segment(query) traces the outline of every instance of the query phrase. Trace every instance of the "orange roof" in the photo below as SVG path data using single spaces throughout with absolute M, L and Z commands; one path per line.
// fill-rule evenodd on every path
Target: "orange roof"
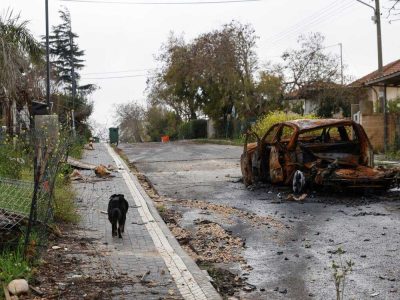
M 360 86 L 368 84 L 369 82 L 378 80 L 378 79 L 393 75 L 396 73 L 400 73 L 400 59 L 395 61 L 394 61 L 384 66 L 383 65 L 383 70 L 381 74 L 378 70 L 377 70 L 357 80 L 350 84 L 352 86 Z

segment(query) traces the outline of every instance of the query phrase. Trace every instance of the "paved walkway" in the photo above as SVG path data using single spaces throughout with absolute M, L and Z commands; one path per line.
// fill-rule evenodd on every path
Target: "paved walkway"
M 113 165 L 118 167 L 118 172 L 113 173 L 114 177 L 109 180 L 79 182 L 74 185 L 77 191 L 78 205 L 82 216 L 81 223 L 87 237 L 101 241 L 102 247 L 101 252 L 106 258 L 115 275 L 129 276 L 137 280 L 146 274 L 145 281 L 149 284 L 128 284 L 122 287 L 115 288 L 109 298 L 118 299 L 221 299 L 209 282 L 207 277 L 181 248 L 161 219 L 157 211 L 135 177 L 129 170 L 127 166 L 107 144 L 95 144 L 96 151 L 86 151 L 82 160 L 94 164 Z M 109 198 L 113 193 L 124 194 L 130 205 L 125 228 L 125 232 L 122 239 L 113 238 L 111 232 L 111 225 L 108 221 L 106 211 Z M 82 171 L 83 175 L 93 175 L 93 171 Z

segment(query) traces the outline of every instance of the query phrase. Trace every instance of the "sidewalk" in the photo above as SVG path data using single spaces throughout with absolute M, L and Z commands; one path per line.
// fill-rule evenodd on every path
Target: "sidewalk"
M 181 248 L 164 223 L 145 192 L 140 185 L 135 176 L 129 171 L 127 166 L 107 144 L 95 144 L 96 151 L 86 151 L 82 161 L 93 164 L 113 165 L 119 168 L 118 172 L 113 173 L 114 177 L 108 180 L 92 182 L 78 182 L 73 184 L 77 193 L 78 205 L 81 216 L 81 225 L 86 237 L 97 241 L 96 245 L 101 245 L 101 253 L 115 275 L 129 276 L 136 283 L 115 287 L 110 298 L 115 299 L 221 299 L 208 280 L 207 274 L 203 272 Z M 113 238 L 111 232 L 111 227 L 106 214 L 109 197 L 115 193 L 124 194 L 129 203 L 129 209 L 123 239 Z M 93 175 L 93 171 L 82 171 L 83 175 Z M 144 281 L 139 280 L 144 276 Z

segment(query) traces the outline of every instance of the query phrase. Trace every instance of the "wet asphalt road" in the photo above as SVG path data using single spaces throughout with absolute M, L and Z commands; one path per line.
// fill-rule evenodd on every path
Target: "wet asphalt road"
M 199 214 L 199 210 L 182 208 L 183 215 L 182 226 L 189 227 L 194 219 L 205 218 L 219 222 L 227 229 L 246 240 L 246 248 L 243 254 L 248 263 L 253 269 L 247 276 L 249 282 L 257 287 L 257 291 L 245 295 L 249 299 L 336 299 L 331 266 L 332 260 L 339 258 L 333 252 L 340 246 L 347 252 L 342 256 L 343 260 L 352 260 L 355 264 L 353 271 L 347 278 L 345 291 L 346 299 L 400 299 L 400 192 L 390 192 L 373 195 L 366 195 L 356 191 L 353 195 L 337 194 L 330 192 L 316 193 L 308 197 L 301 203 L 283 200 L 290 191 L 284 187 L 279 188 L 268 185 L 259 186 L 253 190 L 246 189 L 242 183 L 237 181 L 241 177 L 239 159 L 242 147 L 178 142 L 169 144 L 151 143 L 129 145 L 125 144 L 120 146 L 128 157 L 152 182 L 160 195 L 178 199 L 191 199 L 202 200 L 221 205 L 228 205 L 260 215 L 273 217 L 283 225 L 278 227 L 268 224 L 255 227 L 237 218 L 232 222 L 226 222 L 216 216 L 206 216 Z M 232 270 L 239 267 L 231 265 Z

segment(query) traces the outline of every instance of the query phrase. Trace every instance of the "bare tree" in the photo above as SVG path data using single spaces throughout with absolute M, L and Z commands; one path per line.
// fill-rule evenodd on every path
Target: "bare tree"
M 388 17 L 392 17 L 395 18 L 389 21 L 396 21 L 400 20 L 400 0 L 390 0 L 390 6 L 388 9 Z
M 143 107 L 134 101 L 124 104 L 116 105 L 116 115 L 120 130 L 120 137 L 121 141 L 128 142 L 143 142 L 144 138 L 144 129 L 145 111 Z
M 326 83 L 332 83 L 339 82 L 341 78 L 340 62 L 339 57 L 322 51 L 324 48 L 324 43 L 325 37 L 320 33 L 312 33 L 307 36 L 301 35 L 298 40 L 299 47 L 301 48 L 287 51 L 282 55 L 284 62 L 281 68 L 284 74 L 287 88 L 286 87 L 287 92 L 291 92 L 309 85 L 321 82 Z

